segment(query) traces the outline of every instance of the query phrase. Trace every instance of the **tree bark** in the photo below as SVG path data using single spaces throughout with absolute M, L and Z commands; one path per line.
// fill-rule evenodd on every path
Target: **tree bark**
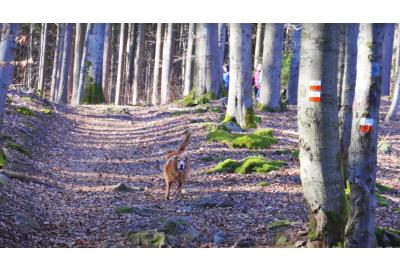
M 193 85 L 193 77 L 192 73 L 193 67 L 193 49 L 195 34 L 195 26 L 194 22 L 189 24 L 188 37 L 188 45 L 186 55 L 185 75 L 184 84 L 184 89 L 183 96 L 187 96 L 191 90 L 191 89 Z
M 44 92 L 45 72 L 45 61 L 46 55 L 47 35 L 47 23 L 42 23 L 41 39 L 40 46 L 40 53 L 39 68 L 38 85 L 37 87 L 40 92 L 41 90 L 41 96 L 44 97 Z
M 251 38 L 251 24 L 230 24 L 230 88 L 228 98 L 227 112 L 225 117 L 225 121 L 234 120 L 241 128 L 247 128 L 256 127 L 254 120 L 254 113 L 252 101 L 251 80 L 252 53 Z
M 392 58 L 393 48 L 394 36 L 395 24 L 393 23 L 386 23 L 384 27 L 384 36 L 382 58 L 382 96 L 389 96 L 390 94 L 390 83 L 392 64 Z
M 0 157 L 3 161 L 5 159 L 3 151 L 3 139 L 1 135 L 3 131 L 4 106 L 6 102 L 6 98 L 9 85 L 12 81 L 14 69 L 14 67 L 11 63 L 15 58 L 15 52 L 16 44 L 15 40 L 17 29 L 17 24 L 2 24 L 2 26 L 0 29 L 1 34 L 0 49 L 0 62 L 5 64 L 0 65 L 0 153 Z
M 287 98 L 288 104 L 294 105 L 297 104 L 298 83 L 299 77 L 299 69 L 300 51 L 301 29 L 301 24 L 294 24 L 292 33 L 291 48 L 291 55 L 289 75 L 288 81 Z
M 29 37 L 28 56 L 28 70 L 27 83 L 27 87 L 28 89 L 32 89 L 33 81 L 32 83 L 33 73 L 32 63 L 33 61 L 33 30 L 34 24 L 30 24 Z
M 219 65 L 218 34 L 218 25 L 213 23 L 201 23 L 196 25 L 196 30 L 195 59 L 195 78 L 194 83 L 195 95 L 200 96 L 210 92 L 216 98 L 220 97 L 221 93 L 220 89 L 221 87 L 221 69 Z
M 262 62 L 261 56 L 262 42 L 262 28 L 263 24 L 262 23 L 258 23 L 257 26 L 256 38 L 255 42 L 255 46 L 254 61 L 253 69 L 256 70 L 257 66 Z
M 298 118 L 300 158 L 300 175 L 305 199 L 307 203 L 309 214 L 309 227 L 308 231 L 309 247 L 331 247 L 342 244 L 346 217 L 345 196 L 344 190 L 340 176 L 339 167 L 340 149 L 339 142 L 337 96 L 338 40 L 338 24 L 303 24 L 302 30 L 301 43 L 298 102 Z
M 263 57 L 262 64 L 263 68 L 262 73 L 262 78 L 260 90 L 260 94 L 258 107 L 262 110 L 267 111 L 281 111 L 280 102 L 280 81 L 281 67 L 283 43 L 283 30 L 284 24 L 266 24 L 265 27 L 264 40 Z
M 396 76 L 394 87 L 394 91 L 392 101 L 388 112 L 385 118 L 385 122 L 388 122 L 396 119 L 397 112 L 399 108 L 400 104 L 400 62 L 398 61 L 400 54 L 400 33 L 398 33 L 398 37 L 397 49 L 396 54 L 397 54 L 395 63 L 396 65 L 394 69 L 396 73 L 397 78 Z
M 341 102 L 342 98 L 342 89 L 344 73 L 344 61 L 345 45 L 346 47 L 345 40 L 345 24 L 339 24 L 339 46 L 338 67 L 338 73 L 337 86 L 338 106 L 340 107 Z
M 55 100 L 56 92 L 58 88 L 59 82 L 59 72 L 61 64 L 62 48 L 64 32 L 64 28 L 63 24 L 59 24 L 57 30 L 57 34 L 55 50 L 54 57 L 53 66 L 52 77 L 50 94 L 49 98 L 50 102 Z
M 86 64 L 88 52 L 89 39 L 90 33 L 92 30 L 93 23 L 88 23 L 86 27 L 85 37 L 84 39 L 82 55 L 81 60 L 81 65 L 80 69 L 79 80 L 76 98 L 72 104 L 73 105 L 78 105 L 82 103 L 83 92 L 84 90 L 84 85 L 86 74 L 87 64 Z
M 75 36 L 74 59 L 73 80 L 73 87 L 71 100 L 71 104 L 76 105 L 80 103 L 78 102 L 77 101 L 78 90 L 79 84 L 79 80 L 81 63 L 82 55 L 82 34 L 84 31 L 84 25 L 82 24 L 77 23 L 76 26 Z
M 341 152 L 341 172 L 343 181 L 347 181 L 348 175 L 348 149 L 350 145 L 351 134 L 352 116 L 353 111 L 352 108 L 353 104 L 357 70 L 356 71 L 357 59 L 357 41 L 359 24 L 349 24 L 345 25 L 345 30 L 344 41 L 345 45 L 344 58 L 344 66 L 343 79 L 342 94 L 339 109 L 339 132 Z
M 125 61 L 124 59 L 125 68 L 124 77 L 121 89 L 125 92 L 123 93 L 123 97 L 122 104 L 132 103 L 133 91 L 132 85 L 133 81 L 134 73 L 134 64 L 135 50 L 136 24 L 130 23 L 128 25 L 127 32 L 126 37 L 125 35 L 126 40 L 124 40 L 125 48 Z
M 123 61 L 124 48 L 124 44 L 125 36 L 124 38 L 125 32 L 125 24 L 121 23 L 120 30 L 120 38 L 119 47 L 118 62 L 117 79 L 116 84 L 115 101 L 115 105 L 119 105 L 120 103 L 120 94 L 122 85 Z
M 143 97 L 144 93 L 143 74 L 144 55 L 145 37 L 145 24 L 143 23 L 139 23 L 138 25 L 136 45 L 136 49 L 134 63 L 133 87 L 132 101 L 132 105 L 138 105 L 140 97 Z
M 110 103 L 109 89 L 110 75 L 111 56 L 112 46 L 111 42 L 112 30 L 111 23 L 106 23 L 105 30 L 104 42 L 103 61 L 103 69 L 102 82 L 102 86 L 106 102 L 106 103 Z
M 154 66 L 153 75 L 152 97 L 152 105 L 159 105 L 160 101 L 160 90 L 159 86 L 160 72 L 160 59 L 162 44 L 162 42 L 163 24 L 159 23 L 157 25 L 156 43 L 155 54 Z
M 375 226 L 375 211 L 376 207 L 375 192 L 376 169 L 377 157 L 377 142 L 380 100 L 381 96 L 382 68 L 382 49 L 384 24 L 360 24 L 358 40 L 357 73 L 356 79 L 355 98 L 353 106 L 352 136 L 349 151 L 349 172 L 350 194 L 350 213 L 348 222 L 346 226 L 346 236 L 345 247 L 376 247 Z
M 220 61 L 219 62 L 221 68 L 225 61 L 225 52 L 226 34 L 227 28 L 226 23 L 219 23 L 218 26 L 218 39 L 219 57 Z
M 170 71 L 172 60 L 172 43 L 173 25 L 172 23 L 168 23 L 165 32 L 165 34 L 163 50 L 162 69 L 161 80 L 161 104 L 164 105 L 168 103 L 169 99 L 169 83 Z
M 67 102 L 68 79 L 70 60 L 71 62 L 71 58 L 72 32 L 72 24 L 68 23 L 65 28 L 64 41 L 63 54 L 60 75 L 60 80 L 59 89 L 57 94 L 56 101 L 58 103 L 62 103 L 66 104 Z

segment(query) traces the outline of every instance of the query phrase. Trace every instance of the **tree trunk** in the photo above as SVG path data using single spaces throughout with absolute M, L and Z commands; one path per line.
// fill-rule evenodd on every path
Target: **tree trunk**
M 87 72 L 85 79 L 84 89 L 83 96 L 83 103 L 88 104 L 97 104 L 105 102 L 102 86 L 102 78 L 103 56 L 104 43 L 105 27 L 105 23 L 93 23 L 91 31 L 89 37 L 89 41 L 87 58 L 86 63 L 88 65 Z
M 257 26 L 256 38 L 255 42 L 255 46 L 254 61 L 253 69 L 256 70 L 257 66 L 261 63 L 262 59 L 261 58 L 262 40 L 262 28 L 263 24 L 262 23 L 258 23 Z
M 164 43 L 163 50 L 162 69 L 161 80 L 161 104 L 164 105 L 168 103 L 169 99 L 169 85 L 170 71 L 172 60 L 172 41 L 173 29 L 173 25 L 172 23 L 168 23 L 165 33 Z
M 252 101 L 251 80 L 252 53 L 251 38 L 251 24 L 230 24 L 230 84 L 228 98 L 227 112 L 225 117 L 225 121 L 233 120 L 243 128 L 257 127 L 254 121 L 254 113 Z
M 28 89 L 32 89 L 33 81 L 32 83 L 33 74 L 33 70 L 32 66 L 33 60 L 33 30 L 34 24 L 30 24 L 29 37 L 28 56 L 28 70 L 27 83 L 27 87 Z
M 103 61 L 103 69 L 102 82 L 102 86 L 106 102 L 106 103 L 110 103 L 109 88 L 110 75 L 111 55 L 112 48 L 111 41 L 112 30 L 111 23 L 106 23 L 105 30 L 104 42 Z
M 339 132 L 341 152 L 341 174 L 343 180 L 347 182 L 348 174 L 348 149 L 350 145 L 352 118 L 352 108 L 354 96 L 357 69 L 356 71 L 357 59 L 357 45 L 358 29 L 359 25 L 350 23 L 345 26 L 345 30 L 344 41 L 345 45 L 344 58 L 344 63 L 343 82 L 341 99 L 339 109 Z
M 287 98 L 288 104 L 294 105 L 297 104 L 298 83 L 299 77 L 299 69 L 300 51 L 301 29 L 301 24 L 295 24 L 293 27 L 291 45 L 291 55 L 289 75 L 288 81 Z
M 193 66 L 193 49 L 195 34 L 195 26 L 194 22 L 189 24 L 188 37 L 188 45 L 186 55 L 185 75 L 184 84 L 184 89 L 183 96 L 185 96 L 189 95 L 189 93 L 192 87 L 193 83 L 193 78 L 192 74 Z
M 399 60 L 400 52 L 400 32 L 398 32 L 398 38 L 396 55 L 395 66 L 394 70 L 396 73 L 396 77 L 394 85 L 394 91 L 392 101 L 388 112 L 385 118 L 385 122 L 388 122 L 396 119 L 396 115 L 400 105 L 400 64 Z
M 127 32 L 126 37 L 125 35 L 126 40 L 124 40 L 126 54 L 125 52 L 125 69 L 123 83 L 123 87 L 120 88 L 124 91 L 123 95 L 123 99 L 122 104 L 130 104 L 132 100 L 133 93 L 132 88 L 134 68 L 135 46 L 136 42 L 135 41 L 135 33 L 136 29 L 135 24 L 131 23 L 132 24 L 128 24 Z
M 217 98 L 221 96 L 221 69 L 219 65 L 218 46 L 218 25 L 214 23 L 201 23 L 196 25 L 196 31 L 195 60 L 195 76 L 194 85 L 195 93 L 198 97 L 207 93 L 212 93 L 213 96 Z
M 47 23 L 42 23 L 41 39 L 40 46 L 40 52 L 39 69 L 38 84 L 37 89 L 41 92 L 41 96 L 44 97 L 44 92 L 45 72 L 45 62 L 46 54 L 47 34 Z
M 155 55 L 153 75 L 152 97 L 152 105 L 158 105 L 160 102 L 160 90 L 159 86 L 160 72 L 160 59 L 162 44 L 162 42 L 163 24 L 159 23 L 158 22 L 157 27 L 156 42 Z
M 393 44 L 394 40 L 394 36 L 395 24 L 393 23 L 386 23 L 384 27 L 384 36 L 382 58 L 382 96 L 389 96 L 390 94 L 390 83 L 392 63 Z
M 350 213 L 348 222 L 346 228 L 346 236 L 345 247 L 376 247 L 375 226 L 375 211 L 376 207 L 375 192 L 376 169 L 377 157 L 377 142 L 380 100 L 381 96 L 382 66 L 382 46 L 384 31 L 384 24 L 360 24 L 358 40 L 357 70 L 355 94 L 355 100 L 353 106 L 353 110 L 352 133 L 349 151 L 349 172 L 350 194 Z
M 88 23 L 86 27 L 86 31 L 83 45 L 83 49 L 81 59 L 81 65 L 80 69 L 79 80 L 76 98 L 72 104 L 73 105 L 77 105 L 81 104 L 83 95 L 85 78 L 86 77 L 87 61 L 88 50 L 89 44 L 89 39 L 90 33 L 92 30 L 93 23 Z
M 260 90 L 260 94 L 258 107 L 262 110 L 267 111 L 281 111 L 280 102 L 280 80 L 283 42 L 284 24 L 266 24 L 265 27 L 264 40 L 263 57 L 262 64 L 263 68 L 262 73 L 262 78 Z
M 345 45 L 346 47 L 345 40 L 345 24 L 339 24 L 339 40 L 338 38 L 339 46 L 338 67 L 337 92 L 338 100 L 338 106 L 340 106 L 342 98 L 342 90 L 344 71 L 344 61 Z
M 224 57 L 225 53 L 226 34 L 227 28 L 226 23 L 219 23 L 218 26 L 218 40 L 219 56 L 219 60 L 220 58 L 219 64 L 221 68 L 225 61 Z
M 55 49 L 53 65 L 52 77 L 50 95 L 49 99 L 50 101 L 54 101 L 55 100 L 56 92 L 58 88 L 59 82 L 59 72 L 61 64 L 62 48 L 64 33 L 64 28 L 63 24 L 59 24 L 57 30 L 57 35 Z
M 82 24 L 77 23 L 76 25 L 75 38 L 74 59 L 73 80 L 73 87 L 71 100 L 71 104 L 76 105 L 80 103 L 77 100 L 79 84 L 80 69 L 81 65 L 82 53 L 82 34 L 84 29 L 84 25 Z
M 60 75 L 60 82 L 59 89 L 57 94 L 56 101 L 58 103 L 62 103 L 66 104 L 67 102 L 68 79 L 70 60 L 71 62 L 71 58 L 72 32 L 72 24 L 68 23 L 65 28 L 64 41 L 63 54 Z
M 143 23 L 139 23 L 138 25 L 136 45 L 136 49 L 134 63 L 133 89 L 132 100 L 132 105 L 138 105 L 140 97 L 143 97 L 144 93 L 144 86 L 142 77 L 143 73 L 144 56 L 145 36 L 145 24 Z
M 124 38 L 125 32 L 125 24 L 121 22 L 120 31 L 120 38 L 119 47 L 118 62 L 117 79 L 116 84 L 115 101 L 115 105 L 119 105 L 120 103 L 120 96 L 122 84 L 123 66 L 124 43 L 125 37 Z
M 298 118 L 300 158 L 300 175 L 305 199 L 307 203 L 309 214 L 309 226 L 308 231 L 309 247 L 332 247 L 343 243 L 344 228 L 346 219 L 345 214 L 345 195 L 340 176 L 339 167 L 340 149 L 339 142 L 337 96 L 338 42 L 338 24 L 303 24 L 302 30 L 301 43 L 298 102 Z
M 9 85 L 12 81 L 14 68 L 14 66 L 10 63 L 15 60 L 15 51 L 16 45 L 15 40 L 17 29 L 17 24 L 2 24 L 2 27 L 0 29 L 1 34 L 0 49 L 0 62 L 5 64 L 0 65 L 0 160 L 4 162 L 5 158 L 3 151 L 3 139 L 1 135 L 3 131 L 3 126 L 4 106 L 6 102 L 6 98 Z

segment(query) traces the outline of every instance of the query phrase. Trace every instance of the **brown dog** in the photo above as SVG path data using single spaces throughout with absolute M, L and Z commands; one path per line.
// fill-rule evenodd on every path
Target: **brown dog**
M 166 182 L 166 189 L 165 198 L 169 201 L 170 190 L 173 183 L 178 182 L 177 192 L 180 194 L 182 192 L 182 188 L 188 174 L 189 170 L 189 159 L 187 155 L 182 155 L 186 148 L 189 142 L 191 135 L 190 129 L 185 132 L 185 136 L 182 142 L 176 151 L 169 152 L 166 156 L 166 161 L 163 172 L 164 178 Z

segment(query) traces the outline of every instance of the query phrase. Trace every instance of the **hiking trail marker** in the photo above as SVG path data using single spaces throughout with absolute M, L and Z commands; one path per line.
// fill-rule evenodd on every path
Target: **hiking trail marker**
M 359 126 L 359 131 L 362 133 L 370 133 L 372 130 L 373 125 L 374 121 L 372 118 L 366 118 L 364 117 L 360 119 Z
M 314 80 L 309 82 L 308 97 L 309 102 L 320 102 L 321 92 L 321 81 L 317 80 Z

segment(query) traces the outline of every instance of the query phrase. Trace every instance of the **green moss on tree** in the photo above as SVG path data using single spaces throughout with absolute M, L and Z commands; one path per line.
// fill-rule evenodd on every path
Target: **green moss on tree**
M 286 52 L 282 55 L 281 74 L 281 86 L 283 87 L 287 87 L 289 75 L 290 67 L 291 54 L 290 52 Z
M 83 96 L 82 103 L 85 104 L 101 104 L 105 102 L 102 86 L 95 83 L 90 83 L 85 86 Z
M 241 127 L 246 129 L 249 128 L 256 128 L 257 126 L 256 122 L 255 121 L 255 116 L 253 107 L 250 107 L 246 109 L 244 115 L 244 127 Z

